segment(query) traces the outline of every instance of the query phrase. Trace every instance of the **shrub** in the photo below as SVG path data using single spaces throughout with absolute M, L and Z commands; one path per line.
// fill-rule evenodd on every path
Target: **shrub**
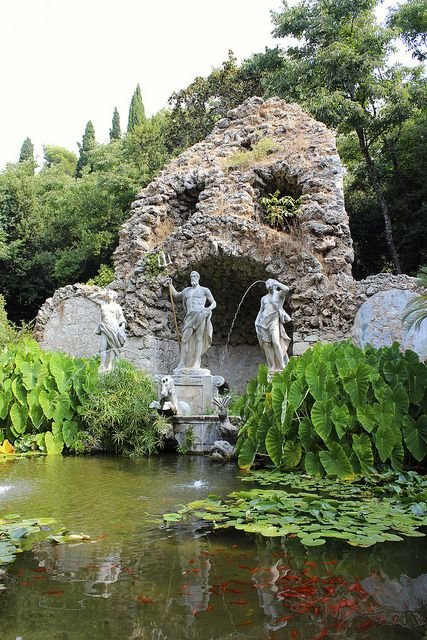
M 123 360 L 118 362 L 114 370 L 107 375 L 100 377 L 96 386 L 91 393 L 80 410 L 80 414 L 87 426 L 89 432 L 102 443 L 106 449 L 127 455 L 140 455 L 156 453 L 163 445 L 163 441 L 170 429 L 170 425 L 165 419 L 149 408 L 150 404 L 156 397 L 153 381 L 148 375 L 138 370 L 131 364 Z
M 362 350 L 347 342 L 328 344 L 318 344 L 298 358 L 292 357 L 286 368 L 268 381 L 266 366 L 260 366 L 257 380 L 250 381 L 241 403 L 241 412 L 244 422 L 237 443 L 239 466 L 250 469 L 256 456 L 262 456 L 276 467 L 285 470 L 301 468 L 311 475 L 329 475 L 346 479 L 358 474 L 369 474 L 383 465 L 390 465 L 397 471 L 405 464 L 423 461 L 427 453 L 427 368 L 413 351 L 400 352 L 397 344 L 377 350 L 371 347 Z

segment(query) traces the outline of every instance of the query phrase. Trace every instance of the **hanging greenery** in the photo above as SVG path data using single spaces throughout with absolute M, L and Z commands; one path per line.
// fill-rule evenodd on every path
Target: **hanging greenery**
M 371 347 L 359 349 L 350 342 L 318 344 L 298 358 L 292 358 L 282 373 L 277 373 L 269 382 L 265 365 L 259 368 L 257 379 L 250 381 L 240 404 L 241 415 L 244 421 L 237 443 L 238 463 L 241 468 L 250 469 L 257 456 L 283 470 L 303 469 L 312 476 L 335 476 L 342 479 L 350 479 L 359 474 L 368 475 L 385 465 L 399 471 L 403 466 L 423 461 L 427 453 L 427 368 L 413 351 L 400 352 L 397 344 L 377 350 Z

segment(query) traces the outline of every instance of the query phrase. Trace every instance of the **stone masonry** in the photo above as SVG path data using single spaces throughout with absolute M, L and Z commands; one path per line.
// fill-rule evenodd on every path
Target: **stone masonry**
M 169 164 L 135 199 L 128 221 L 122 226 L 119 244 L 115 254 L 115 280 L 111 285 L 118 293 L 128 324 L 127 358 L 151 373 L 170 373 L 178 361 L 178 348 L 168 291 L 164 285 L 165 275 L 170 275 L 178 291 L 188 285 L 191 269 L 199 270 L 202 285 L 210 288 L 218 304 L 212 318 L 214 329 L 213 346 L 206 355 L 205 365 L 215 374 L 223 375 L 231 386 L 241 390 L 263 360 L 255 335 L 254 322 L 265 287 L 262 282 L 253 286 L 243 300 L 239 314 L 235 315 L 244 294 L 252 283 L 274 277 L 291 287 L 286 309 L 293 319 L 287 330 L 292 339 L 292 354 L 299 354 L 317 341 L 340 340 L 349 337 L 357 310 L 368 297 L 379 291 L 393 288 L 415 290 L 415 280 L 407 277 L 382 274 L 357 283 L 352 276 L 353 249 L 343 195 L 342 170 L 333 133 L 305 113 L 299 106 L 274 98 L 265 101 L 255 96 L 229 112 L 206 139 L 187 150 Z M 287 231 L 274 230 L 267 222 L 259 198 L 276 192 L 300 199 L 301 212 L 295 224 Z M 51 338 L 50 324 L 58 328 L 58 304 L 64 316 L 64 301 L 85 295 L 83 289 L 64 288 L 46 303 L 39 315 L 36 330 L 45 348 L 59 348 L 62 337 Z M 171 258 L 171 265 L 164 269 L 158 267 L 162 252 Z M 178 324 L 182 319 L 182 309 L 177 304 Z M 97 309 L 84 309 L 96 318 Z

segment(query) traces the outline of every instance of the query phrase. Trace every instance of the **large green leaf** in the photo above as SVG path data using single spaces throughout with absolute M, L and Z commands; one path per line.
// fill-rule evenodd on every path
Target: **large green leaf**
M 44 414 L 47 419 L 52 419 L 55 411 L 55 403 L 58 396 L 58 393 L 54 391 L 48 392 L 43 389 L 40 391 L 39 398 L 39 402 Z
M 367 434 L 363 433 L 360 436 L 354 433 L 352 437 L 353 441 L 353 449 L 358 459 L 362 473 L 369 474 L 373 473 L 374 458 L 370 439 Z
M 62 436 L 58 435 L 59 436 L 54 436 L 52 432 L 49 431 L 45 433 L 45 442 L 46 450 L 49 455 L 58 455 L 62 453 L 63 448 L 64 444 Z
M 305 417 L 300 421 L 298 431 L 300 440 L 303 447 L 305 451 L 310 451 L 315 433 L 311 421 L 308 417 Z
M 274 379 L 271 392 L 272 396 L 272 406 L 276 423 L 279 426 L 282 422 L 282 417 L 283 403 L 285 399 L 285 392 L 284 385 L 281 379 L 277 375 Z
M 377 430 L 375 434 L 375 444 L 380 458 L 383 463 L 390 457 L 393 450 L 396 442 L 396 438 L 392 428 L 388 426 L 381 425 Z
M 395 471 L 399 471 L 402 469 L 404 458 L 404 449 L 402 441 L 402 437 L 400 435 L 400 439 L 396 443 L 390 456 L 392 466 Z
M 14 397 L 16 398 L 21 405 L 26 405 L 27 401 L 26 391 L 22 384 L 21 380 L 19 378 L 15 378 L 12 380 L 12 384 L 11 386 Z
M 326 400 L 317 400 L 314 404 L 311 411 L 311 418 L 315 431 L 325 443 L 328 443 L 331 433 L 332 427 L 331 414 L 334 406 L 332 401 Z
M 4 389 L 0 389 L 0 417 L 3 421 L 6 418 L 9 412 L 9 405 L 12 398 L 12 396 L 11 392 L 6 392 Z
M 294 442 L 290 441 L 286 441 L 283 449 L 283 453 L 282 457 L 281 464 L 285 469 L 292 469 L 298 466 L 301 459 L 302 450 L 301 445 L 298 441 Z
M 279 468 L 281 464 L 283 452 L 283 436 L 277 427 L 273 425 L 267 433 L 265 443 L 267 452 L 271 459 L 274 465 Z
M 402 428 L 405 442 L 409 450 L 416 460 L 420 462 L 424 459 L 427 454 L 427 416 L 420 416 L 417 421 L 406 415 L 403 419 L 403 423 Z
M 425 391 L 427 387 L 427 366 L 419 361 L 416 365 L 408 366 L 408 375 L 409 395 L 410 401 L 414 404 L 418 404 L 423 399 Z
M 77 422 L 72 421 L 67 421 L 63 423 L 62 431 L 64 442 L 67 447 L 71 447 L 79 430 Z
M 238 466 L 242 469 L 250 469 L 254 461 L 257 450 L 257 446 L 255 442 L 251 437 L 247 437 L 242 444 L 239 449 L 238 462 Z
M 55 422 L 61 422 L 65 420 L 69 420 L 73 418 L 74 413 L 71 401 L 68 393 L 63 393 L 56 399 L 54 412 L 52 416 Z
M 380 403 L 374 403 L 372 406 L 376 421 L 379 427 L 391 427 L 394 419 L 395 411 L 395 407 L 394 402 L 384 401 Z
M 333 408 L 330 415 L 332 422 L 334 426 L 339 439 L 342 439 L 345 433 L 351 426 L 351 418 L 349 410 L 346 404 L 339 405 L 337 403 Z
M 354 370 L 352 370 L 352 377 L 346 378 L 343 381 L 344 388 L 349 395 L 354 406 L 357 408 L 365 403 L 370 381 L 371 367 L 363 362 L 359 362 Z
M 306 395 L 308 390 L 307 386 L 302 378 L 298 378 L 291 383 L 288 394 L 288 400 L 295 410 L 299 408 L 304 399 Z
M 57 388 L 60 394 L 62 394 L 70 388 L 71 384 L 71 377 L 74 369 L 72 361 L 69 357 L 61 353 L 54 352 L 51 356 L 49 364 L 49 368 L 53 377 L 54 377 Z
M 26 428 L 27 414 L 27 408 L 16 402 L 11 405 L 10 412 L 10 417 L 13 427 L 14 432 L 17 435 L 25 433 Z
M 35 428 L 38 429 L 41 425 L 44 420 L 44 413 L 39 401 L 40 390 L 36 387 L 29 391 L 27 396 L 28 406 L 28 412 L 31 420 Z
M 37 385 L 41 385 L 46 378 L 49 374 L 47 367 L 39 361 L 36 361 L 31 363 L 27 362 L 24 362 L 21 367 L 22 378 L 24 387 L 29 391 L 33 389 Z
M 323 468 L 320 462 L 319 456 L 311 452 L 307 452 L 305 456 L 304 462 L 304 466 L 306 473 L 312 476 L 323 476 Z
M 316 364 L 312 362 L 306 367 L 305 372 L 305 377 L 308 384 L 311 395 L 313 396 L 315 400 L 322 400 L 324 393 L 325 386 L 326 380 L 328 373 L 328 368 L 325 362 L 321 362 Z
M 361 407 L 357 407 L 356 412 L 357 418 L 360 423 L 365 430 L 371 433 L 374 428 L 377 424 L 377 421 L 374 409 L 372 405 L 366 405 Z
M 341 445 L 335 442 L 332 442 L 329 451 L 319 451 L 319 457 L 327 475 L 332 476 L 336 476 L 341 479 L 346 480 L 354 478 L 354 472 L 351 464 Z

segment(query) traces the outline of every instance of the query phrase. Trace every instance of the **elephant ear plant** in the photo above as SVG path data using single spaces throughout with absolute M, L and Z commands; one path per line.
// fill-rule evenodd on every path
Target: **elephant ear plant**
M 400 352 L 397 344 L 377 350 L 371 347 L 359 349 L 350 342 L 318 344 L 298 358 L 293 357 L 283 372 L 277 373 L 269 382 L 266 368 L 261 366 L 256 380 L 250 381 L 240 404 L 241 415 L 244 421 L 237 443 L 238 462 L 241 468 L 250 469 L 257 456 L 284 471 L 300 469 L 311 475 L 350 479 L 357 475 L 366 475 L 390 466 L 395 470 L 423 462 L 427 453 L 427 368 L 413 351 Z
M 98 364 L 96 359 L 83 359 L 73 358 L 63 353 L 41 351 L 36 341 L 26 338 L 15 343 L 7 345 L 0 354 L 0 441 L 7 440 L 14 442 L 34 436 L 35 446 L 50 453 L 61 453 L 64 447 L 72 448 L 82 425 L 79 413 L 98 378 Z

